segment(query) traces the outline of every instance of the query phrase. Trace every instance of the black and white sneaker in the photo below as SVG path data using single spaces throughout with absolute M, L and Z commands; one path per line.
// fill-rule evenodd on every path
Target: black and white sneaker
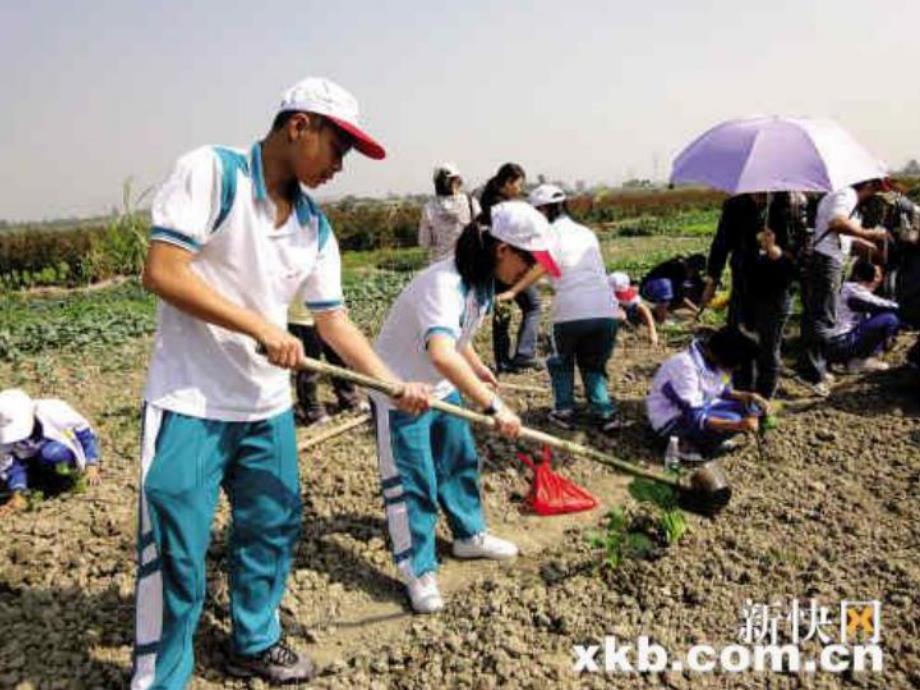
M 605 433 L 612 433 L 629 427 L 632 423 L 628 420 L 623 418 L 618 412 L 608 417 L 604 418 L 599 421 L 599 429 Z
M 548 415 L 550 422 L 561 429 L 570 430 L 574 429 L 575 425 L 575 418 L 574 411 L 570 409 L 563 410 L 556 410 L 550 411 Z
M 243 678 L 259 677 L 268 681 L 273 684 L 280 684 L 309 681 L 315 676 L 315 667 L 308 657 L 301 655 L 283 642 L 279 641 L 272 646 L 258 654 L 249 656 L 232 653 L 226 667 L 228 673 L 233 676 Z

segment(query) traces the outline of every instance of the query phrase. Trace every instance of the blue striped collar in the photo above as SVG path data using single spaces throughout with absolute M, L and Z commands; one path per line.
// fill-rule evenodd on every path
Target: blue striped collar
M 250 168 L 252 172 L 253 189 L 255 200 L 259 202 L 266 202 L 268 198 L 264 175 L 261 152 L 261 142 L 257 141 L 251 148 L 250 157 Z M 313 201 L 298 184 L 294 206 L 299 224 L 303 227 L 310 225 L 312 220 L 321 214 Z
M 701 371 L 705 370 L 714 373 L 719 373 L 717 368 L 710 366 L 707 362 L 702 350 L 702 344 L 698 339 L 694 339 L 689 347 L 690 351 L 691 357 Z

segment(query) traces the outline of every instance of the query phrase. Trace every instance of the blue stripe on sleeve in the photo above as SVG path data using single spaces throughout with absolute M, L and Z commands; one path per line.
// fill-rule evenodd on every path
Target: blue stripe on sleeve
M 162 241 L 177 245 L 194 252 L 200 251 L 201 245 L 194 239 L 180 232 L 171 229 L 158 226 L 152 226 L 150 233 L 150 240 Z
M 309 301 L 304 304 L 312 311 L 320 311 L 336 309 L 344 305 L 344 301 L 341 299 L 336 299 L 332 300 L 319 301 L 311 302 Z
M 27 472 L 25 462 L 15 457 L 6 471 L 6 479 L 8 491 L 24 491 L 27 487 Z
M 689 425 L 698 426 L 702 427 L 705 423 L 706 416 L 705 411 L 705 407 L 692 407 L 689 402 L 680 397 L 676 392 L 671 382 L 667 382 L 662 388 L 662 394 L 681 411 L 681 418 Z
M 424 335 L 424 341 L 427 347 L 428 340 L 434 335 L 441 334 L 450 336 L 452 339 L 457 340 L 459 336 L 456 331 L 446 327 L 437 326 L 428 329 Z
M 97 438 L 91 429 L 87 427 L 82 429 L 76 430 L 75 435 L 83 448 L 87 464 L 95 464 L 98 456 L 98 451 Z

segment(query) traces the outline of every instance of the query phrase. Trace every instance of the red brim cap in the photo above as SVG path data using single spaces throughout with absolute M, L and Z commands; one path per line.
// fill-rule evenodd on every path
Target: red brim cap
M 561 271 L 549 252 L 544 250 L 530 252 L 534 258 L 552 277 L 557 278 L 561 277 Z
M 637 289 L 631 285 L 630 287 L 624 290 L 620 291 L 615 291 L 615 296 L 618 301 L 624 302 L 628 302 L 634 299 L 637 295 Z
M 384 148 L 368 134 L 353 124 L 337 118 L 329 116 L 325 116 L 345 132 L 349 134 L 353 142 L 354 148 L 364 155 L 375 160 L 379 160 L 384 159 L 386 154 Z

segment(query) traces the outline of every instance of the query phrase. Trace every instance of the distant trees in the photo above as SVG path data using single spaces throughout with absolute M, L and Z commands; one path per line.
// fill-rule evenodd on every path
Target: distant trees
M 920 176 L 920 163 L 915 159 L 911 159 L 905 166 L 900 173 L 909 176 Z

